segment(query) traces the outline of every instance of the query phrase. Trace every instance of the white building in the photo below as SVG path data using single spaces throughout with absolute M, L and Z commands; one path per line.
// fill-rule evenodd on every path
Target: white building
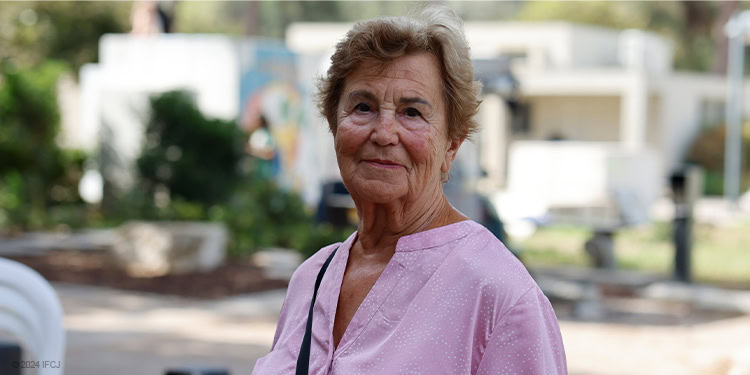
M 474 59 L 509 59 L 513 75 L 519 83 L 514 110 L 496 93 L 485 92 L 479 116 L 483 131 L 473 144 L 465 144 L 458 156 L 463 175 L 478 181 L 478 187 L 494 197 L 505 219 L 542 216 L 556 209 L 585 208 L 598 222 L 600 213 L 621 215 L 624 207 L 633 208 L 626 214 L 632 222 L 644 219 L 651 203 L 663 193 L 667 175 L 680 165 L 687 150 L 700 128 L 722 122 L 726 84 L 724 76 L 672 71 L 673 46 L 655 34 L 634 30 L 622 31 L 563 23 L 469 22 L 465 26 Z M 102 37 L 99 64 L 85 66 L 81 72 L 81 121 L 72 132 L 77 135 L 67 143 L 92 150 L 100 141 L 104 130 L 125 159 L 133 160 L 139 152 L 148 94 L 184 87 L 194 92 L 200 109 L 210 117 L 241 118 L 251 92 L 274 80 L 284 82 L 292 91 L 274 86 L 268 103 L 294 102 L 300 121 L 278 118 L 272 122 L 292 125 L 279 128 L 278 135 L 287 137 L 288 153 L 295 156 L 294 169 L 303 172 L 297 185 L 305 187 L 303 193 L 308 202 L 316 202 L 321 182 L 339 178 L 330 133 L 311 100 L 316 78 L 326 71 L 336 42 L 351 28 L 352 24 L 302 23 L 288 27 L 286 48 L 270 41 L 244 40 L 215 35 L 164 35 L 149 37 L 114 35 Z M 273 63 L 277 52 L 285 56 L 284 64 Z M 120 176 L 108 176 L 128 180 L 125 166 Z M 480 166 L 487 176 L 480 179 Z
M 669 173 L 680 166 L 691 143 L 702 127 L 723 122 L 723 105 L 726 93 L 725 76 L 672 71 L 673 47 L 670 42 L 655 34 L 638 30 L 616 30 L 558 22 L 530 23 L 518 22 L 467 23 L 465 28 L 473 59 L 508 58 L 519 85 L 515 117 L 498 95 L 486 92 L 479 116 L 483 129 L 478 142 L 480 164 L 488 176 L 479 186 L 495 196 L 502 215 L 511 220 L 515 217 L 540 216 L 555 208 L 586 208 L 588 219 L 600 221 L 602 215 L 611 219 L 614 207 L 617 217 L 625 214 L 626 220 L 639 221 L 647 218 L 648 208 L 664 191 Z M 329 56 L 335 44 L 352 24 L 292 24 L 287 31 L 287 46 L 298 53 Z M 328 61 L 321 58 L 319 71 L 324 71 Z
M 313 186 L 303 192 L 308 201 L 314 201 L 319 185 L 314 169 L 314 160 L 308 156 L 311 151 L 300 139 L 310 139 L 311 129 L 305 126 L 304 113 L 310 111 L 304 107 L 308 94 L 300 84 L 297 57 L 279 41 L 251 38 L 237 38 L 221 35 L 179 34 L 159 34 L 151 36 L 137 36 L 130 34 L 112 34 L 101 37 L 99 63 L 85 65 L 80 72 L 80 121 L 62 125 L 66 146 L 92 151 L 106 149 L 117 155 L 108 158 L 106 168 L 99 166 L 106 179 L 121 187 L 127 188 L 133 181 L 133 165 L 141 150 L 146 123 L 149 115 L 149 97 L 171 90 L 186 90 L 194 95 L 198 108 L 207 117 L 238 121 L 242 127 L 253 116 L 262 114 L 271 126 L 283 170 L 280 181 L 290 187 Z

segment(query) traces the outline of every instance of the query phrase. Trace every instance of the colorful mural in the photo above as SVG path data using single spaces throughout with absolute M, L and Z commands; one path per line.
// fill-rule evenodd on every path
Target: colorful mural
M 295 55 L 283 46 L 266 44 L 260 44 L 254 48 L 252 61 L 242 73 L 241 88 L 241 112 L 240 125 L 250 133 L 260 130 L 262 121 L 266 124 L 265 130 L 270 135 L 269 146 L 274 148 L 274 162 L 278 167 L 273 176 L 283 186 L 289 188 L 299 188 L 300 182 L 295 171 L 299 156 L 300 140 L 300 132 L 304 124 L 304 116 L 302 96 L 297 85 L 296 62 Z

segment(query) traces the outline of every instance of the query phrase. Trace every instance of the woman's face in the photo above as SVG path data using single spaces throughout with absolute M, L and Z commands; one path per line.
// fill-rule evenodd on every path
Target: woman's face
M 379 203 L 387 203 L 399 200 L 404 201 L 425 200 L 425 204 L 434 203 L 434 193 L 442 191 L 441 172 L 448 172 L 461 141 L 450 142 L 447 137 L 446 110 L 442 94 L 440 70 L 436 59 L 432 54 L 421 53 L 401 57 L 391 62 L 383 68 L 371 63 L 363 63 L 347 77 L 338 110 L 338 125 L 334 138 L 338 162 L 343 180 L 353 197 Z

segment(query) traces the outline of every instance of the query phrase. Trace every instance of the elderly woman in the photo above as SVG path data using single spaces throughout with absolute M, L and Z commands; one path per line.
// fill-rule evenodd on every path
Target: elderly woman
M 477 129 L 473 117 L 478 110 L 480 85 L 474 80 L 472 66 L 460 19 L 446 7 L 429 7 L 415 17 L 382 18 L 357 23 L 336 48 L 331 67 L 321 82 L 320 107 L 330 126 L 342 177 L 356 205 L 359 219 L 358 228 L 345 242 L 325 247 L 301 265 L 292 277 L 270 353 L 257 361 L 253 374 L 566 374 L 566 362 L 559 328 L 551 305 L 519 261 L 490 232 L 452 207 L 441 190 L 460 145 Z

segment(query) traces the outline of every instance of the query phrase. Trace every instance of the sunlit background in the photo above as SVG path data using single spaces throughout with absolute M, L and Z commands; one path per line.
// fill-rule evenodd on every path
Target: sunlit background
M 0 302 L 0 343 L 21 345 L 23 359 L 63 362 L 66 374 L 162 374 L 181 367 L 215 367 L 233 374 L 250 373 L 256 359 L 268 352 L 288 280 L 297 265 L 322 246 L 345 239 L 356 228 L 356 210 L 339 176 L 330 132 L 315 106 L 316 78 L 326 71 L 334 46 L 356 20 L 386 15 L 403 15 L 423 2 L 234 2 L 145 1 L 139 2 L 0 2 L 0 257 L 26 264 L 50 281 L 63 306 L 65 350 L 43 359 L 45 331 L 24 331 L 19 304 Z M 446 2 L 464 19 L 477 79 L 482 80 L 481 132 L 461 149 L 444 192 L 455 207 L 490 229 L 523 261 L 554 305 L 561 325 L 570 374 L 750 374 L 750 127 L 742 126 L 750 105 L 741 76 L 750 66 L 744 54 L 745 28 L 750 28 L 750 4 L 735 1 L 605 2 L 453 2 Z

